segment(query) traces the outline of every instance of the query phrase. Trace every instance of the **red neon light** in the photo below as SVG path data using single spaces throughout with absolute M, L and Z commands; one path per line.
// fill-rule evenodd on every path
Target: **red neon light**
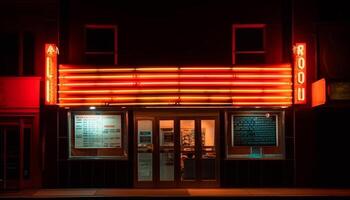
M 139 93 L 258 93 L 262 94 L 271 93 L 291 93 L 293 89 L 132 89 L 110 90 L 66 90 L 60 89 L 59 94 L 118 94 Z
M 313 107 L 325 104 L 326 102 L 326 81 L 324 78 L 312 83 L 312 107 Z
M 49 105 L 53 105 L 56 104 L 57 94 L 57 56 L 58 52 L 57 48 L 55 44 L 45 44 L 45 95 L 45 104 Z
M 154 106 L 159 105 L 165 106 L 169 105 L 173 106 L 190 105 L 194 106 L 198 105 L 247 106 L 275 106 L 284 107 L 292 105 L 292 70 L 289 64 L 275 65 L 235 67 L 222 67 L 218 66 L 206 67 L 173 67 L 169 66 L 161 67 L 134 68 L 128 67 L 112 68 L 88 68 L 84 66 L 61 65 L 59 71 L 59 106 L 95 106 L 99 105 L 104 106 L 145 106 L 150 105 Z
M 296 43 L 296 44 L 294 48 L 294 103 L 297 104 L 306 104 L 306 66 L 307 68 L 306 59 L 306 43 Z

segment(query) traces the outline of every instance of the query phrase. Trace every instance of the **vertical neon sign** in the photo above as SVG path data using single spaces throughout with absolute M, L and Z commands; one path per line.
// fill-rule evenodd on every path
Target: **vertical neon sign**
M 295 47 L 294 48 L 294 104 L 306 104 L 306 43 L 296 43 Z
M 55 44 L 45 44 L 45 104 L 49 105 L 53 105 L 56 104 L 57 92 L 57 59 L 58 49 Z

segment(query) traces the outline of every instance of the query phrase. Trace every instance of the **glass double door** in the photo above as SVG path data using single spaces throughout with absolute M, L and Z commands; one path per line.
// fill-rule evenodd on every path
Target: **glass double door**
M 137 132 L 135 140 L 136 146 L 136 174 L 135 186 L 154 187 L 208 187 L 212 186 L 214 187 L 218 185 L 218 161 L 217 118 L 202 118 L 198 117 L 194 118 L 184 118 L 178 117 L 176 118 L 137 118 L 136 128 Z

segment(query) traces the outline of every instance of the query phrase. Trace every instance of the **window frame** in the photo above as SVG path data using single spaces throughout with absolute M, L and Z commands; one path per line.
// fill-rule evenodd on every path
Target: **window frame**
M 68 121 L 68 160 L 128 160 L 128 125 L 128 113 L 125 111 L 70 111 L 67 113 Z M 119 148 L 122 151 L 122 154 L 106 156 L 92 155 L 72 155 L 72 141 L 73 141 L 72 137 L 75 137 L 74 126 L 74 119 L 75 115 L 120 115 L 121 117 L 121 148 Z M 86 148 L 85 151 L 88 151 L 92 149 L 101 149 L 99 148 Z M 113 148 L 114 150 L 118 148 Z
M 232 27 L 232 64 L 235 65 L 236 63 L 236 56 L 239 54 L 265 54 L 266 56 L 266 24 L 233 24 Z M 237 29 L 262 29 L 263 31 L 263 50 L 261 51 L 237 51 L 236 48 L 236 33 Z
M 117 36 L 117 27 L 116 25 L 100 24 L 86 24 L 84 28 L 84 52 L 85 60 L 88 55 L 114 55 L 114 63 L 112 64 L 117 65 L 118 63 L 118 48 L 117 43 L 118 45 Z M 87 51 L 87 29 L 112 29 L 114 32 L 114 52 L 100 51 Z

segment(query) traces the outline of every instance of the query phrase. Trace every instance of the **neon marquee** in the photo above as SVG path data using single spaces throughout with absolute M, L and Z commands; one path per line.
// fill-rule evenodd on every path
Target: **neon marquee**
M 290 64 L 275 64 L 273 65 L 235 66 L 207 66 L 203 67 L 183 66 L 132 67 L 128 66 L 106 66 L 99 68 L 95 66 L 83 65 L 60 65 L 58 72 L 58 105 L 61 106 L 202 106 L 270 106 L 287 107 L 292 104 L 292 69 Z

